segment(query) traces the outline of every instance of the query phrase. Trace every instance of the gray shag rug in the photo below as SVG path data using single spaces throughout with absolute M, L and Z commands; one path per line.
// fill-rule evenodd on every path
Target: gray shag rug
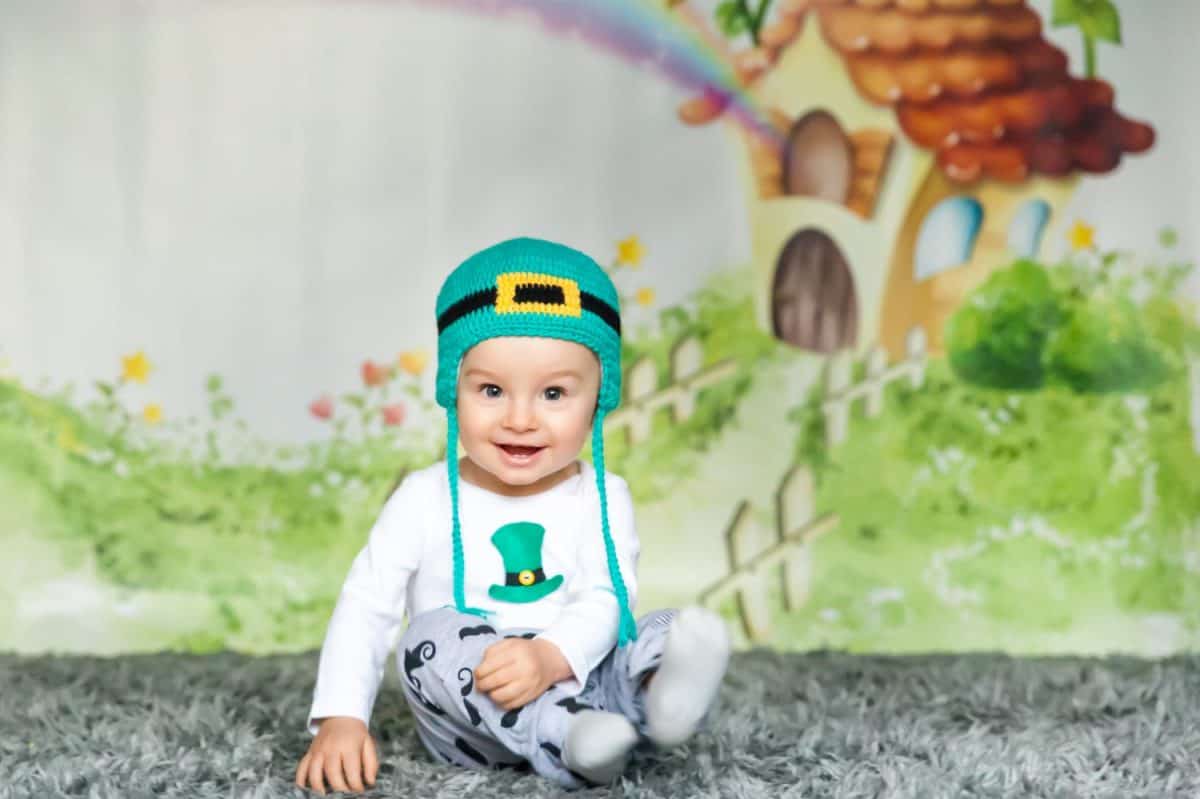
M 735 655 L 713 726 L 674 752 L 638 752 L 621 783 L 574 793 L 578 797 L 1113 797 L 1200 797 L 1200 654 L 1160 660 L 1053 658 L 1025 659 L 994 655 L 894 657 L 818 652 L 791 655 L 761 650 Z M 292 784 L 295 768 L 310 739 L 303 727 L 315 676 L 317 652 L 298 655 L 251 657 L 228 653 L 205 656 L 166 654 L 114 658 L 0 655 L 0 797 L 316 797 Z M 532 774 L 467 771 L 433 762 L 419 743 L 390 664 L 371 725 L 382 757 L 379 779 L 367 796 L 466 797 L 477 799 L 563 795 L 561 790 Z

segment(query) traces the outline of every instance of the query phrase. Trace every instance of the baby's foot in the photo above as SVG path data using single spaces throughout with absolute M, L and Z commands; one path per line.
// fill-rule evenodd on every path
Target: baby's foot
M 619 714 L 593 710 L 582 710 L 573 716 L 564 745 L 563 760 L 569 769 L 592 782 L 602 784 L 611 782 L 622 774 L 627 764 L 628 756 L 638 739 L 637 731 L 625 717 Z
M 659 666 L 646 690 L 645 703 L 648 737 L 660 747 L 673 747 L 683 742 L 694 733 L 704 715 L 716 697 L 729 660 L 730 648 L 729 636 L 724 623 L 715 613 L 700 607 L 692 606 L 680 610 L 672 622 Z

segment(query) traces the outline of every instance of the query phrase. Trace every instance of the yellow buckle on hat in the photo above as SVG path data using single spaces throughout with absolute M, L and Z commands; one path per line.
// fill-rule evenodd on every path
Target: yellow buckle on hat
M 497 291 L 495 309 L 497 314 L 516 313 L 543 313 L 564 316 L 582 317 L 581 295 L 577 282 L 571 279 L 537 273 L 517 272 L 497 275 Z M 561 290 L 562 302 L 551 302 L 544 299 L 530 300 L 518 300 L 518 289 L 557 288 Z

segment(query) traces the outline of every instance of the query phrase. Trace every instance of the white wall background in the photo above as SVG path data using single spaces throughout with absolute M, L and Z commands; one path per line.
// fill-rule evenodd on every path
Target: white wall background
M 323 434 L 305 407 L 319 393 L 357 387 L 360 362 L 419 346 L 434 351 L 432 298 L 447 271 L 469 252 L 510 235 L 531 234 L 564 240 L 606 261 L 620 238 L 637 232 L 649 253 L 639 278 L 657 290 L 660 305 L 680 300 L 711 273 L 745 262 L 749 248 L 733 141 L 720 126 L 687 129 L 674 117 L 680 90 L 611 56 L 525 25 L 433 12 L 397 2 L 109 2 L 8 0 L 0 12 L 0 363 L 27 383 L 54 385 L 115 377 L 123 355 L 143 348 L 157 369 L 135 400 L 161 402 L 169 418 L 201 412 L 204 375 L 221 372 L 251 427 L 268 439 L 297 440 Z M 1096 226 L 1100 245 L 1153 250 L 1160 227 L 1176 226 L 1182 252 L 1195 255 L 1200 224 L 1200 94 L 1184 61 L 1200 32 L 1200 6 L 1188 0 L 1123 1 L 1125 47 L 1099 46 L 1099 73 L 1116 85 L 1119 108 L 1156 126 L 1160 139 L 1150 155 L 1127 160 L 1116 174 L 1087 182 L 1051 237 L 1077 216 Z M 1082 61 L 1077 31 L 1051 31 L 1079 72 Z M 1034 3 L 1048 21 L 1050 0 Z

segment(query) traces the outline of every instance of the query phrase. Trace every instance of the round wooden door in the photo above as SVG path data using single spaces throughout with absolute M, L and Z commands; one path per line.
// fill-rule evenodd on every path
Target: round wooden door
M 843 205 L 849 198 L 853 176 L 853 148 L 847 136 L 835 117 L 827 111 L 817 110 L 806 114 L 795 122 L 789 133 L 783 160 L 783 186 L 785 194 L 811 196 Z
M 857 339 L 857 304 L 853 277 L 846 258 L 833 240 L 824 232 L 814 229 L 806 229 L 797 233 L 788 241 L 778 259 L 772 289 L 772 321 L 774 334 L 783 341 L 805 350 L 827 353 L 854 346 Z

